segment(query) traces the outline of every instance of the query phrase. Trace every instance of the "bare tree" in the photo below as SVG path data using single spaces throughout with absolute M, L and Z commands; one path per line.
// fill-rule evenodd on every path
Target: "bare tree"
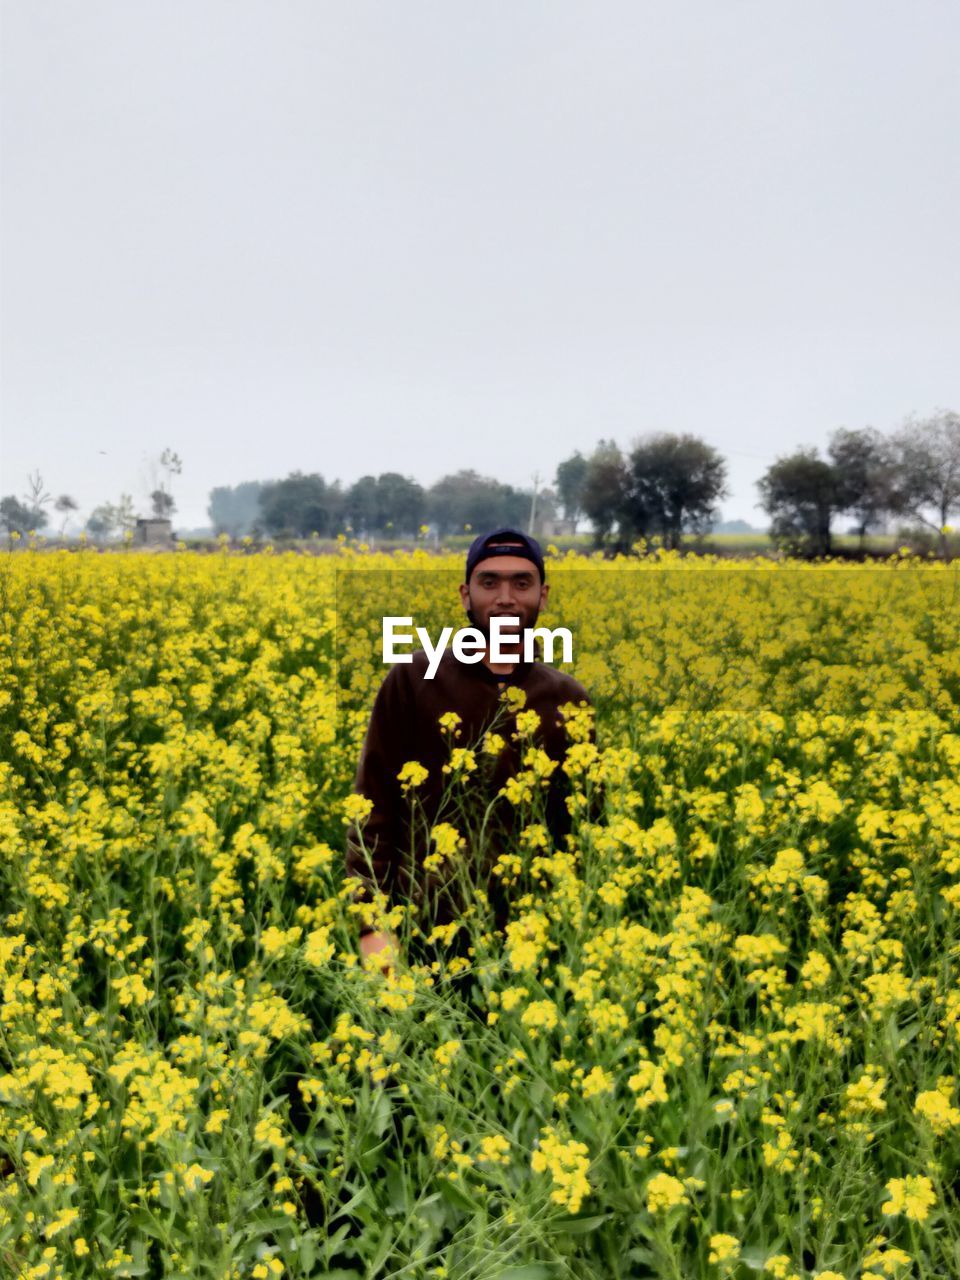
M 173 475 L 180 475 L 182 468 L 182 461 L 177 454 L 167 447 L 160 456 L 160 466 L 164 474 L 164 482 L 160 488 L 150 495 L 154 505 L 154 514 L 161 516 L 170 515 L 177 509 L 171 491 L 171 479 Z
M 951 411 L 939 410 L 926 420 L 909 419 L 893 437 L 898 472 L 893 501 L 894 510 L 911 515 L 938 534 L 943 556 L 948 557 L 947 527 L 951 513 L 960 512 L 960 415 Z M 931 510 L 936 514 L 932 519 L 929 514 Z
M 115 524 L 124 533 L 132 530 L 136 522 L 136 517 L 133 506 L 132 495 L 125 493 L 121 493 L 119 501 L 114 508 Z
M 45 490 L 44 484 L 41 474 L 38 469 L 28 476 L 28 491 L 24 496 L 24 501 L 35 517 L 35 523 L 37 527 L 41 527 L 47 523 L 47 517 L 42 508 L 52 502 L 52 495 Z
M 154 457 L 149 460 L 141 474 L 141 480 L 150 499 L 153 515 L 158 518 L 166 518 L 176 511 L 176 504 L 172 494 L 172 477 L 182 472 L 182 460 L 171 448 L 165 448 L 158 458 Z

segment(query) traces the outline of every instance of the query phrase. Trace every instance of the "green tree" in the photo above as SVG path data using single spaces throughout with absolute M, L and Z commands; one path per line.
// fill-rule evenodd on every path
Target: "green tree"
M 233 486 L 217 486 L 210 491 L 207 510 L 209 518 L 216 534 L 225 533 L 235 538 L 250 534 L 260 518 L 259 496 L 263 488 L 263 481 L 249 481 Z
M 554 487 L 565 518 L 575 523 L 584 511 L 584 489 L 590 465 L 589 460 L 578 451 L 557 465 L 555 474 Z
M 427 495 L 427 513 L 441 535 L 462 532 L 468 523 L 474 532 L 503 525 L 523 527 L 528 515 L 531 495 L 490 477 L 485 477 L 472 470 L 462 470 L 454 474 L 444 476 L 429 489 Z
M 28 492 L 19 499 L 14 495 L 8 495 L 0 501 L 0 522 L 9 534 L 16 533 L 22 536 L 32 531 L 44 528 L 48 523 L 48 514 L 43 508 L 52 501 L 52 495 L 46 491 L 41 473 L 37 470 L 28 475 Z
M 683 531 L 705 532 L 717 516 L 716 502 L 728 493 L 726 486 L 726 463 L 718 451 L 701 439 L 689 434 L 658 433 L 636 442 L 629 455 L 626 506 L 629 522 L 636 531 L 645 533 L 650 529 L 662 535 L 666 548 L 678 548 Z
M 629 487 L 629 476 L 626 462 L 618 446 L 611 440 L 601 440 L 589 458 L 581 494 L 582 510 L 593 526 L 595 543 L 598 548 L 603 546 L 615 531 L 619 534 L 616 549 L 626 550 L 632 538 L 626 504 Z
M 372 475 L 367 475 L 354 482 L 346 492 L 344 503 L 344 513 L 354 533 L 368 535 L 375 533 L 379 526 L 379 507 L 377 478 Z
M 35 510 L 12 494 L 0 499 L 0 522 L 9 535 L 13 533 L 24 536 L 34 529 L 43 527 L 47 520 L 46 513 L 41 510 Z
M 284 479 L 264 484 L 259 501 L 264 528 L 273 535 L 308 537 L 314 532 L 324 537 L 338 530 L 340 522 L 344 497 L 337 482 L 329 486 L 320 474 L 295 471 Z
M 98 541 L 109 537 L 119 524 L 119 516 L 117 508 L 108 502 L 96 507 L 91 513 L 86 522 L 86 530 Z
M 151 492 L 152 513 L 155 518 L 169 518 L 176 509 L 175 501 L 171 495 L 161 488 Z
M 394 472 L 380 474 L 377 480 L 378 528 L 381 532 L 391 529 L 398 534 L 414 534 L 423 521 L 426 508 L 426 495 L 421 485 L 413 479 Z
M 828 446 L 828 453 L 835 472 L 837 509 L 854 516 L 862 551 L 866 533 L 881 523 L 893 504 L 896 463 L 891 443 L 879 432 L 868 427 L 859 430 L 839 429 L 832 433 Z
M 841 495 L 836 471 L 832 465 L 821 458 L 815 448 L 803 448 L 774 462 L 757 483 L 761 496 L 760 505 L 771 518 L 770 535 L 774 542 L 793 553 L 814 556 L 830 555 L 831 548 L 831 520 L 840 508 Z

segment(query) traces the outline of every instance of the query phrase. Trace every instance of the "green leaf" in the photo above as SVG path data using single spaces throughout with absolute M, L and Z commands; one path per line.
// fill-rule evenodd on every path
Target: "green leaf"
M 440 1194 L 452 1207 L 465 1212 L 474 1212 L 476 1208 L 475 1202 L 457 1185 L 444 1177 L 439 1184 Z
M 548 1094 L 548 1087 L 547 1082 L 541 1079 L 537 1079 L 530 1084 L 526 1090 L 526 1098 L 531 1107 L 534 1109 L 538 1108 Z
M 649 1249 L 638 1246 L 630 1249 L 626 1255 L 628 1261 L 639 1263 L 651 1268 L 650 1275 L 655 1274 L 655 1267 L 656 1259 L 654 1253 Z
M 317 1256 L 317 1245 L 315 1239 L 308 1235 L 304 1235 L 300 1240 L 298 1248 L 298 1259 L 301 1266 L 307 1273 L 311 1272 Z
M 582 1215 L 574 1216 L 556 1223 L 556 1230 L 563 1233 L 574 1234 L 584 1234 L 594 1230 L 601 1226 L 609 1220 L 611 1215 L 607 1214 L 597 1214 L 595 1215 Z
M 354 1224 L 349 1221 L 340 1226 L 332 1235 L 328 1234 L 325 1239 L 324 1244 L 325 1249 L 328 1254 L 336 1252 L 340 1244 L 350 1233 Z
M 393 1216 L 406 1212 L 409 1204 L 406 1179 L 398 1168 L 394 1167 L 388 1173 L 386 1177 L 387 1205 L 387 1213 Z
M 376 1275 L 384 1262 L 389 1255 L 394 1242 L 395 1234 L 394 1229 L 389 1226 L 385 1228 L 376 1252 L 369 1265 L 369 1275 Z
M 905 1045 L 910 1042 L 919 1034 L 922 1024 L 920 1020 L 916 1019 L 905 1028 L 899 1030 L 898 1035 L 898 1047 L 901 1048 Z
M 289 1216 L 272 1212 L 269 1208 L 255 1213 L 248 1218 L 248 1223 L 255 1225 L 259 1234 L 266 1235 L 280 1231 L 291 1226 L 291 1220 Z
M 742 1248 L 739 1261 L 753 1271 L 761 1272 L 765 1270 L 766 1262 L 769 1257 L 779 1252 L 784 1238 L 778 1235 L 772 1244 L 762 1246 L 749 1246 Z
M 382 1138 L 391 1119 L 392 1107 L 385 1091 L 377 1090 L 373 1099 L 368 1113 L 370 1126 L 378 1138 Z
M 339 1219 L 349 1213 L 369 1197 L 369 1188 L 366 1186 L 362 1186 L 351 1198 L 347 1203 L 341 1206 L 337 1206 L 333 1215 L 335 1219 Z

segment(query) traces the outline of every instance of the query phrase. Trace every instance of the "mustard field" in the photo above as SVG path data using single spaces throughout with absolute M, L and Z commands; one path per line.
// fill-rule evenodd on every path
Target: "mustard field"
M 500 933 L 480 892 L 464 912 L 473 955 L 447 955 L 442 927 L 385 975 L 358 962 L 359 905 L 343 877 L 346 825 L 365 816 L 352 782 L 371 704 L 382 677 L 380 617 L 407 614 L 430 629 L 461 624 L 458 556 L 229 552 L 211 554 L 25 550 L 0 556 L 0 1275 L 15 1277 L 328 1277 L 332 1280 L 714 1280 L 950 1280 L 960 1269 L 960 573 L 898 554 L 876 566 L 694 560 L 672 555 L 608 562 L 576 554 L 548 559 L 549 604 L 540 621 L 571 628 L 574 673 L 595 700 L 595 746 L 588 712 L 569 710 L 573 836 L 555 849 L 541 818 L 546 764 L 520 697 L 509 700 L 500 733 L 530 740 L 513 792 L 518 838 L 496 867 L 513 906 Z M 458 742 L 452 720 L 450 789 L 469 789 L 491 744 Z M 435 833 L 434 863 L 468 861 L 472 834 L 451 821 Z M 428 928 L 405 903 L 382 903 L 371 916 L 410 942 Z

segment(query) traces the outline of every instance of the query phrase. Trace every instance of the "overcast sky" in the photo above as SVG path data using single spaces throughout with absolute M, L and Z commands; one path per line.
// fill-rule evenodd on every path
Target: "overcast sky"
M 0 351 L 0 493 L 22 493 L 34 467 L 53 493 L 73 493 L 83 514 L 126 490 L 146 513 L 149 459 L 169 445 L 183 457 L 175 525 L 204 525 L 210 487 L 313 470 L 348 483 L 365 473 L 396 469 L 426 483 L 466 466 L 519 485 L 552 478 L 557 461 L 608 436 L 623 444 L 651 430 L 696 432 L 727 455 L 732 492 L 723 513 L 763 524 L 754 483 L 770 460 L 802 443 L 823 444 L 836 426 L 894 428 L 909 414 L 960 407 L 960 76 L 960 7 L 952 0 L 717 0 L 491 4 L 301 0 L 4 0 L 2 38 L 2 347 Z

